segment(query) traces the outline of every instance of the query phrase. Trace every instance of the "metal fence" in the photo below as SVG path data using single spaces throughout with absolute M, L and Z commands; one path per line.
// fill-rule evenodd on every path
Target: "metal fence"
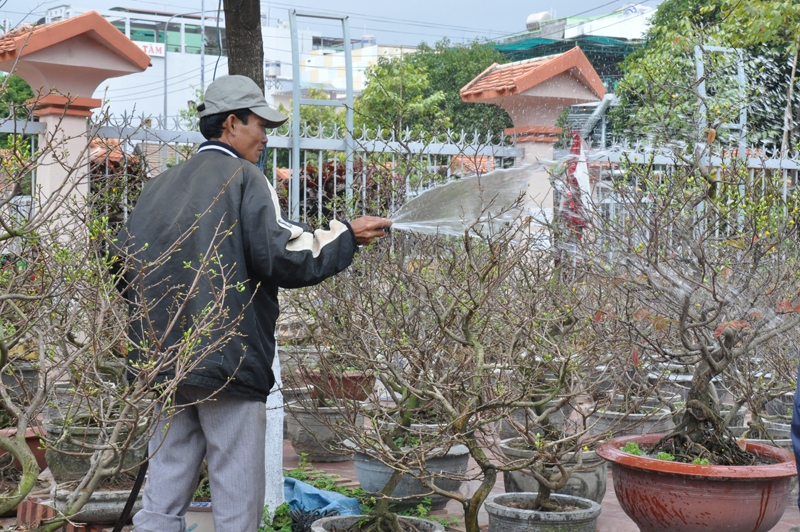
M 489 133 L 446 131 L 439 135 L 364 129 L 352 135 L 351 155 L 353 164 L 347 165 L 348 137 L 335 127 L 305 123 L 299 129 L 299 137 L 293 136 L 293 128 L 288 124 L 270 134 L 262 168 L 284 200 L 284 207 L 295 221 L 312 222 L 327 217 L 370 212 L 375 206 L 368 199 L 379 199 L 385 214 L 430 187 L 469 175 L 517 165 L 524 152 L 514 138 Z M 123 115 L 103 118 L 87 125 L 87 139 L 106 141 L 117 145 L 117 150 L 94 150 L 95 170 L 110 175 L 122 157 L 139 160 L 147 177 L 152 177 L 190 156 L 205 139 L 196 129 L 196 120 Z M 592 201 L 613 211 L 613 196 L 604 185 L 619 176 L 623 165 L 649 165 L 662 170 L 683 164 L 673 149 L 621 142 L 610 149 L 588 153 L 588 161 L 600 169 L 594 183 Z M 698 163 L 711 169 L 728 167 L 735 163 L 745 166 L 752 180 L 779 172 L 783 175 L 785 196 L 792 193 L 800 175 L 800 153 L 792 152 L 781 157 L 775 148 L 766 145 L 745 150 L 746 158 L 739 158 L 739 146 L 734 145 L 699 158 Z M 0 122 L 0 133 L 26 135 L 33 139 L 45 129 L 39 122 L 6 120 Z M 301 151 L 301 172 L 293 172 L 290 152 L 296 142 Z M 290 203 L 295 186 L 299 200 L 295 205 Z M 353 168 L 351 175 L 345 175 L 348 165 Z
M 260 165 L 284 202 L 283 206 L 294 221 L 307 222 L 341 215 L 346 212 L 365 214 L 382 208 L 384 215 L 427 188 L 472 174 L 516 165 L 516 159 L 522 157 L 524 150 L 516 146 L 514 137 L 487 133 L 446 131 L 438 135 L 414 134 L 408 129 L 403 132 L 363 129 L 349 136 L 339 128 L 323 124 L 304 124 L 298 129 L 288 123 L 271 133 Z M 147 174 L 151 177 L 190 156 L 205 139 L 196 130 L 196 121 L 176 119 L 164 120 L 126 115 L 118 117 L 107 117 L 101 122 L 90 126 L 89 134 L 91 138 L 108 139 L 118 143 L 122 151 L 132 157 L 144 157 Z M 297 144 L 300 149 L 300 173 L 293 172 L 291 150 Z

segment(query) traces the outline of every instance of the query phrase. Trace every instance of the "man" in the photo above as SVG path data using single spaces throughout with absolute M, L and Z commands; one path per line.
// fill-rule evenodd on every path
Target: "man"
M 214 81 L 207 89 L 204 103 L 198 106 L 201 133 L 207 140 L 193 157 L 147 182 L 119 240 L 139 267 L 126 274 L 133 303 L 148 310 L 144 319 L 135 320 L 130 333 L 137 348 L 130 355 L 132 368 L 152 368 L 143 364 L 146 351 L 151 353 L 157 339 L 159 356 L 181 342 L 209 308 L 223 296 L 236 336 L 225 341 L 225 324 L 217 324 L 202 341 L 223 340 L 181 380 L 169 407 L 175 407 L 175 415 L 165 416 L 150 443 L 150 469 L 144 492 L 144 508 L 133 518 L 136 532 L 186 532 L 184 516 L 196 486 L 202 459 L 207 458 L 216 532 L 256 532 L 260 520 L 264 498 L 265 401 L 275 379 L 271 371 L 278 306 L 278 287 L 296 288 L 315 284 L 349 267 L 357 247 L 383 235 L 391 220 L 367 216 L 348 222 L 331 221 L 330 229 L 309 233 L 282 218 L 276 193 L 262 172 L 254 165 L 267 144 L 266 129 L 280 126 L 287 118 L 269 107 L 257 85 L 245 76 L 227 76 Z M 156 377 L 156 383 L 175 377 L 169 366 Z M 197 271 L 205 267 L 208 274 L 198 279 Z M 141 265 L 152 264 L 143 274 Z M 156 262 L 167 253 L 166 261 Z

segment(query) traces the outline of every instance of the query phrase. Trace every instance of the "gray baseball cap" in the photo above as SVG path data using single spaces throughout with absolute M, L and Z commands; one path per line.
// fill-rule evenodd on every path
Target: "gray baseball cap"
M 209 85 L 205 93 L 204 102 L 198 106 L 199 116 L 201 117 L 241 109 L 249 109 L 255 114 L 267 121 L 267 127 L 276 128 L 285 122 L 288 117 L 270 107 L 267 103 L 261 90 L 253 80 L 243 75 L 231 75 L 218 78 Z

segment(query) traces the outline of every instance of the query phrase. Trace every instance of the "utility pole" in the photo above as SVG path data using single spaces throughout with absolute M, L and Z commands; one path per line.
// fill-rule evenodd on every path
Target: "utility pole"
M 205 11 L 204 6 L 205 0 L 201 0 L 201 37 L 200 60 L 200 65 L 201 69 L 200 73 L 201 93 L 204 94 L 205 90 L 205 43 L 206 39 L 205 28 Z M 219 45 L 221 48 L 221 41 Z

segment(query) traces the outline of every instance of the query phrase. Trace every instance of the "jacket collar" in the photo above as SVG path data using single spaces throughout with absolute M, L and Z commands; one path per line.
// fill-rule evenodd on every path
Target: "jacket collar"
M 220 141 L 214 140 L 210 140 L 201 144 L 199 148 L 197 153 L 208 151 L 213 151 L 225 154 L 234 157 L 238 158 L 242 158 L 241 154 L 235 149 L 231 146 L 227 144 Z

